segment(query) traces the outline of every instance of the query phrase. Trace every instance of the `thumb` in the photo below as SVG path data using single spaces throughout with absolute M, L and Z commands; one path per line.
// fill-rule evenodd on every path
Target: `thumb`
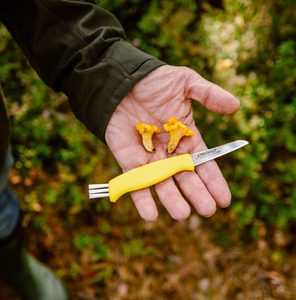
M 207 80 L 194 71 L 193 70 L 191 74 L 190 74 L 186 84 L 185 91 L 186 97 L 190 99 L 194 99 L 201 103 L 203 106 L 212 111 L 222 114 L 231 114 L 235 112 L 240 109 L 240 104 L 239 100 L 230 93 L 223 89 L 217 85 Z

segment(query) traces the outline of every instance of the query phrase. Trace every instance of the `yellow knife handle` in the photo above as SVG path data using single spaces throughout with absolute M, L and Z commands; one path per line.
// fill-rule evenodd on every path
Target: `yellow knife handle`
M 120 197 L 126 193 L 148 187 L 158 183 L 170 177 L 179 172 L 184 171 L 194 171 L 194 166 L 193 161 L 190 154 L 183 154 L 181 155 L 172 157 L 153 162 L 139 167 L 122 174 L 109 181 L 109 196 L 111 202 L 116 202 Z

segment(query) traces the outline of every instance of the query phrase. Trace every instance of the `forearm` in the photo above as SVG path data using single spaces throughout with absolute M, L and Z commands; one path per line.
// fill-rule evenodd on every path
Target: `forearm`
M 104 130 L 115 108 L 136 82 L 163 63 L 137 49 L 124 41 L 124 31 L 116 18 L 106 11 L 87 1 L 53 0 L 30 0 L 24 1 L 8 0 L 0 0 L 0 17 L 23 50 L 32 65 L 44 81 L 53 88 L 65 92 L 69 97 L 72 109 L 76 116 L 96 135 L 104 140 Z

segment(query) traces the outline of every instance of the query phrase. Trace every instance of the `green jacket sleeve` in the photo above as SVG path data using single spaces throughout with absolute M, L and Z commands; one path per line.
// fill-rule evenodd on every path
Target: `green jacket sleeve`
M 68 96 L 72 110 L 76 116 L 90 131 L 103 140 L 105 129 L 112 114 L 116 107 L 136 82 L 150 72 L 164 63 L 134 47 L 125 40 L 124 32 L 120 24 L 114 16 L 105 10 L 95 5 L 92 1 L 62 0 L 28 0 L 24 1 L 10 0 L 0 0 L 0 18 L 22 49 L 35 70 L 46 83 L 55 90 L 62 91 Z

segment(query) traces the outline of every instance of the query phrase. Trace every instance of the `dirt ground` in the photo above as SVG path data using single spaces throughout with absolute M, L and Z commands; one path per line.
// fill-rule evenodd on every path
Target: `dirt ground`
M 77 213 L 66 214 L 55 210 L 53 206 L 44 206 L 41 211 L 50 217 L 41 230 L 34 227 L 31 222 L 32 214 L 24 217 L 26 244 L 30 252 L 55 270 L 63 279 L 73 300 L 113 299 L 118 300 L 182 299 L 203 300 L 229 300 L 264 299 L 289 300 L 296 299 L 296 269 L 295 240 L 291 239 L 287 242 L 284 237 L 279 234 L 276 248 L 273 248 L 267 240 L 261 239 L 257 242 L 245 243 L 232 241 L 229 245 L 221 245 L 216 224 L 220 222 L 222 227 L 228 215 L 225 209 L 210 219 L 203 219 L 194 214 L 186 221 L 180 222 L 172 221 L 163 211 L 157 223 L 147 223 L 139 219 L 132 205 L 123 201 L 105 213 L 98 213 L 90 207 Z M 107 229 L 104 234 L 104 240 L 109 250 L 106 258 L 94 261 L 91 257 L 91 250 L 87 248 L 79 251 L 73 245 L 76 233 L 95 234 L 103 228 Z M 0 283 L 0 300 L 15 300 L 20 299 L 9 287 Z

